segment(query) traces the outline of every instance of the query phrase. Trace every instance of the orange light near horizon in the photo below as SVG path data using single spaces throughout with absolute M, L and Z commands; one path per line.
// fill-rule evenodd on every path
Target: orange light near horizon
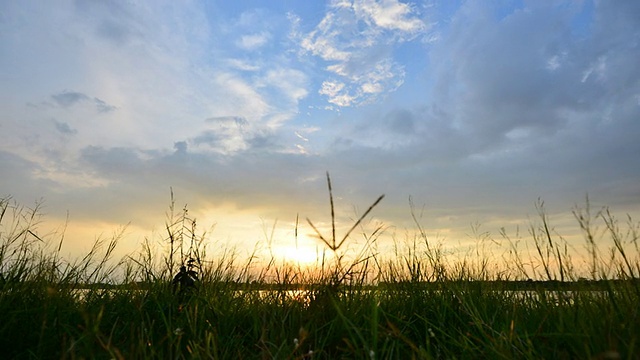
M 322 249 L 307 245 L 300 245 L 296 247 L 295 245 L 279 245 L 273 247 L 273 253 L 275 257 L 288 263 L 303 266 L 311 266 L 320 263 L 322 260 Z
M 284 241 L 278 241 L 273 244 L 271 248 L 271 253 L 275 260 L 289 264 L 305 267 L 318 267 L 330 260 L 334 258 L 334 254 L 330 251 L 321 243 L 317 240 L 303 234 L 301 234 L 293 241 L 288 239 Z

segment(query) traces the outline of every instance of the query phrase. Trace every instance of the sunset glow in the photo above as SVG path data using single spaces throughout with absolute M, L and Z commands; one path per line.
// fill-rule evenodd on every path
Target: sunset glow
M 282 259 L 285 263 L 296 265 L 305 266 L 316 265 L 320 263 L 322 259 L 322 249 L 309 246 L 300 247 L 290 246 L 280 246 L 273 249 L 275 257 L 278 259 Z

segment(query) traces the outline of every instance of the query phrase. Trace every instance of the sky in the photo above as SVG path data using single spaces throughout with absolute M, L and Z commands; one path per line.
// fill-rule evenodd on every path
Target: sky
M 144 238 L 161 239 L 172 190 L 177 208 L 186 207 L 215 245 L 250 249 L 268 237 L 284 256 L 306 256 L 292 247 L 298 217 L 299 247 L 321 248 L 305 218 L 311 219 L 325 235 L 330 222 L 326 172 L 331 175 L 339 232 L 343 231 L 383 193 L 385 197 L 372 213 L 366 230 L 383 224 L 387 241 L 398 240 L 413 228 L 412 205 L 425 230 L 448 245 L 472 242 L 476 225 L 496 238 L 501 227 L 522 233 L 536 213 L 535 203 L 542 198 L 551 220 L 568 236 L 580 231 L 570 212 L 588 196 L 593 207 L 606 206 L 622 214 L 640 216 L 640 1 L 400 1 L 396 0 L 276 1 L 70 1 L 41 2 L 0 0 L 0 194 L 28 207 L 42 200 L 46 227 L 61 227 L 67 219 L 65 247 L 71 254 L 83 252 L 97 237 L 107 237 L 126 225 L 121 252 L 135 251 Z

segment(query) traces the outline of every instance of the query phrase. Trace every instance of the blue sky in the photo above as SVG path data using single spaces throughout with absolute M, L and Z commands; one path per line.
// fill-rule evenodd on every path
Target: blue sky
M 636 1 L 353 1 L 162 1 L 146 2 L 58 1 L 54 3 L 3 1 L 0 23 L 0 193 L 27 205 L 44 198 L 50 223 L 57 224 L 69 213 L 68 239 L 71 252 L 122 224 L 130 224 L 124 248 L 134 250 L 142 238 L 162 228 L 171 187 L 179 204 L 187 204 L 200 223 L 217 223 L 213 236 L 223 243 L 251 247 L 277 219 L 283 243 L 289 241 L 296 216 L 309 217 L 325 227 L 328 219 L 325 171 L 330 171 L 344 226 L 382 193 L 387 196 L 374 213 L 376 219 L 389 227 L 389 237 L 412 227 L 408 197 L 424 209 L 424 227 L 452 244 L 468 241 L 470 225 L 479 222 L 496 237 L 499 227 L 526 227 L 537 198 L 542 198 L 560 227 L 571 223 L 571 209 L 589 195 L 595 206 L 607 205 L 616 211 L 638 215 L 640 200 L 640 66 L 640 3 Z

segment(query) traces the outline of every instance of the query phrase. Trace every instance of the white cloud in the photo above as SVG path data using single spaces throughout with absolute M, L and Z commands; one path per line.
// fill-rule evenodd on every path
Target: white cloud
M 607 62 L 606 56 L 600 56 L 597 60 L 590 65 L 583 73 L 581 81 L 583 83 L 589 79 L 591 75 L 595 74 L 598 80 L 603 80 L 607 67 Z
M 0 90 L 3 99 L 11 100 L 12 107 L 4 107 L 7 115 L 0 124 L 0 148 L 40 165 L 36 177 L 67 186 L 72 178 L 84 184 L 103 185 L 103 180 L 90 172 L 85 172 L 78 162 L 78 153 L 88 146 L 128 148 L 146 150 L 170 150 L 174 143 L 184 141 L 195 151 L 230 155 L 258 146 L 278 152 L 276 130 L 294 116 L 299 101 L 308 95 L 306 74 L 281 62 L 271 52 L 261 56 L 237 52 L 236 41 L 247 50 L 263 49 L 277 34 L 273 29 L 288 30 L 286 21 L 278 23 L 262 31 L 243 28 L 244 37 L 230 37 L 226 43 L 219 43 L 215 37 L 222 33 L 217 26 L 234 28 L 233 18 L 225 25 L 207 18 L 199 2 L 176 4 L 168 0 L 163 6 L 121 3 L 68 2 L 45 12 L 42 7 L 11 5 L 9 18 L 16 20 L 12 23 L 0 23 L 0 52 L 12 55 L 0 58 L 3 71 L 12 74 L 9 85 Z M 247 119 L 244 125 L 223 124 L 215 126 L 202 120 L 222 116 L 235 116 Z M 254 24 L 262 14 L 256 12 L 247 25 Z M 25 103 L 37 104 L 25 107 Z
M 329 99 L 328 101 L 333 104 L 344 107 L 347 107 L 353 105 L 357 98 L 349 94 L 346 87 L 344 83 L 338 81 L 332 80 L 326 80 L 328 81 L 323 81 L 321 89 L 318 91 L 322 95 L 326 95 Z
M 383 91 L 383 86 L 378 83 L 373 82 L 375 83 L 366 83 L 361 86 L 362 92 L 371 94 L 380 93 Z
M 247 35 L 242 36 L 237 44 L 242 49 L 250 51 L 255 50 L 261 47 L 267 43 L 271 37 L 269 33 L 265 32 L 255 34 Z
M 326 62 L 326 72 L 341 77 L 340 81 L 330 80 L 324 81 L 318 93 L 327 96 L 329 103 L 344 107 L 369 103 L 373 102 L 385 94 L 396 90 L 403 81 L 404 72 L 394 59 L 393 49 L 396 44 L 413 39 L 420 35 L 426 35 L 428 27 L 418 16 L 417 12 L 412 6 L 393 0 L 374 1 L 370 0 L 357 0 L 355 1 L 334 1 L 328 9 L 327 13 L 313 31 L 301 37 L 300 42 L 302 49 Z
M 336 45 L 334 45 L 331 39 L 320 35 L 316 36 L 317 32 L 312 32 L 309 36 L 302 40 L 301 46 L 306 50 L 311 51 L 313 55 L 318 56 L 327 61 L 347 61 L 350 57 L 350 52 L 339 50 Z
M 298 131 L 294 131 L 295 136 L 304 141 L 307 142 L 309 141 L 309 139 L 300 134 Z
M 297 105 L 297 102 L 307 96 L 308 92 L 306 88 L 308 80 L 306 75 L 301 71 L 288 68 L 277 68 L 268 70 L 265 76 L 262 80 L 262 85 L 267 85 L 281 90 L 285 98 L 289 99 L 292 103 Z
M 379 1 L 371 0 L 355 0 L 353 6 L 354 10 L 358 17 L 369 20 L 382 29 L 399 31 L 404 36 L 416 34 L 424 30 L 426 26 L 420 19 L 415 16 L 415 11 L 410 5 L 394 0 L 383 0 Z
M 232 59 L 227 59 L 226 62 L 231 69 L 243 71 L 253 72 L 257 71 L 261 69 L 261 67 L 248 61 L 240 59 L 230 58 Z
M 555 55 L 548 59 L 546 68 L 551 71 L 553 71 L 559 68 L 560 66 L 559 56 Z

